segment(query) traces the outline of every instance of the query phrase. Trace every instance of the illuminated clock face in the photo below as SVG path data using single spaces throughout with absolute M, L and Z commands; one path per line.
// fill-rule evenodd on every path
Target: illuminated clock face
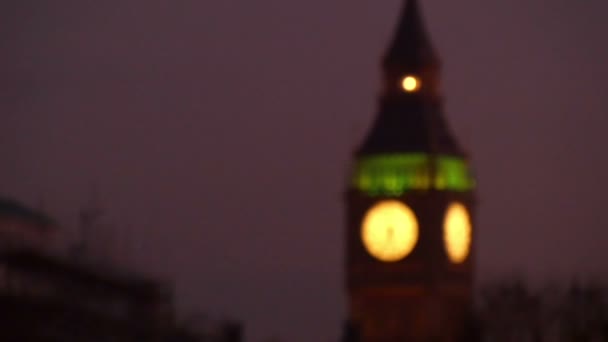
M 470 252 L 472 236 L 472 227 L 469 214 L 466 208 L 462 203 L 455 202 L 450 204 L 446 212 L 444 220 L 444 239 L 446 251 L 449 259 L 452 263 L 458 264 L 464 262 L 467 258 Z
M 414 213 L 411 209 L 400 201 L 392 200 L 388 200 L 377 203 L 366 214 L 362 223 L 361 236 L 364 246 L 371 255 L 381 261 L 386 262 L 395 262 L 401 260 L 410 254 L 416 245 L 418 238 L 418 223 Z
M 411 93 L 415 92 L 419 90 L 421 85 L 420 79 L 412 75 L 406 75 L 402 80 L 402 86 L 403 90 L 409 93 Z

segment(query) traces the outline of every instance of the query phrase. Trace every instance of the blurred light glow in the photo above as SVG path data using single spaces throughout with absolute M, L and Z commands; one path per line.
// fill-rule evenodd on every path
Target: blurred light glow
M 467 258 L 470 252 L 472 236 L 472 228 L 469 214 L 466 208 L 463 204 L 456 202 L 449 205 L 444 218 L 444 241 L 446 250 L 449 260 L 453 263 L 458 264 L 464 262 Z
M 474 189 L 475 183 L 466 161 L 461 158 L 450 156 L 435 156 L 436 168 L 435 176 L 431 177 L 431 157 L 423 153 L 408 153 L 406 154 L 392 154 L 363 157 L 356 161 L 351 186 L 360 191 L 370 196 L 400 196 L 409 191 L 416 190 L 427 190 L 432 187 L 438 190 L 447 191 L 465 192 Z
M 404 77 L 402 81 L 402 88 L 407 92 L 413 92 L 417 91 L 420 87 L 420 83 L 419 79 L 413 76 L 409 75 L 405 77 Z

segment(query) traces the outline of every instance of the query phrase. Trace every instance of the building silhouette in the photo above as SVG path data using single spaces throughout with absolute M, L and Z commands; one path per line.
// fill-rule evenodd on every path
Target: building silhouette
M 11 248 L 27 248 L 42 251 L 47 251 L 52 244 L 57 227 L 56 223 L 51 218 L 44 214 L 29 208 L 13 200 L 0 198 L 0 248 L 4 249 Z
M 80 252 L 76 257 L 59 253 L 49 247 L 53 234 L 59 228 L 50 217 L 10 200 L 0 200 L 0 341 L 15 342 L 66 342 L 70 341 L 87 342 L 107 341 L 118 342 L 238 342 L 243 339 L 239 322 L 223 321 L 197 325 L 185 324 L 177 320 L 172 289 L 165 282 L 123 270 L 116 265 L 105 265 L 88 262 Z
M 383 87 L 378 104 L 378 111 L 370 130 L 354 153 L 351 174 L 345 196 L 346 206 L 346 280 L 349 315 L 343 337 L 343 341 L 374 342 L 471 341 L 474 268 L 474 238 L 473 219 L 475 206 L 474 195 L 475 184 L 466 154 L 453 135 L 445 119 L 441 88 L 441 63 L 425 28 L 418 0 L 406 0 L 392 41 L 382 61 Z

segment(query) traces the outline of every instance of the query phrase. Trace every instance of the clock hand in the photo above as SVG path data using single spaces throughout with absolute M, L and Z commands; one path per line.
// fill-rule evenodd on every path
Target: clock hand
M 387 238 L 390 240 L 392 240 L 394 235 L 394 228 L 391 226 L 389 226 L 387 232 Z
M 386 236 L 384 244 L 384 249 L 387 250 L 393 248 L 392 243 L 394 232 L 394 228 L 391 226 L 389 226 L 386 231 Z

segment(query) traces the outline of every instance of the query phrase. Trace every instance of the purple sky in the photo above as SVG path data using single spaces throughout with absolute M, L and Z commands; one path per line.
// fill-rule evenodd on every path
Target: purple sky
M 379 61 L 396 22 L 401 0 L 299 1 L 271 0 L 174 1 L 148 0 L 14 0 L 1 3 L 0 44 L 0 191 L 35 207 L 43 199 L 47 210 L 66 226 L 65 238 L 73 235 L 77 207 L 91 196 L 91 183 L 96 183 L 115 228 L 137 240 L 120 257 L 145 270 L 175 278 L 181 310 L 199 309 L 212 314 L 226 314 L 245 320 L 249 342 L 274 334 L 293 342 L 334 341 L 339 336 L 345 303 L 342 288 L 342 193 L 352 147 L 358 144 L 375 112 L 380 76 Z M 605 0 L 456 1 L 421 0 L 434 42 L 443 59 L 448 118 L 458 138 L 470 149 L 479 181 L 478 260 L 480 279 L 518 269 L 537 278 L 577 272 L 596 272 L 608 268 L 608 217 L 603 212 L 608 183 L 608 154 L 603 150 L 608 122 L 608 50 Z

